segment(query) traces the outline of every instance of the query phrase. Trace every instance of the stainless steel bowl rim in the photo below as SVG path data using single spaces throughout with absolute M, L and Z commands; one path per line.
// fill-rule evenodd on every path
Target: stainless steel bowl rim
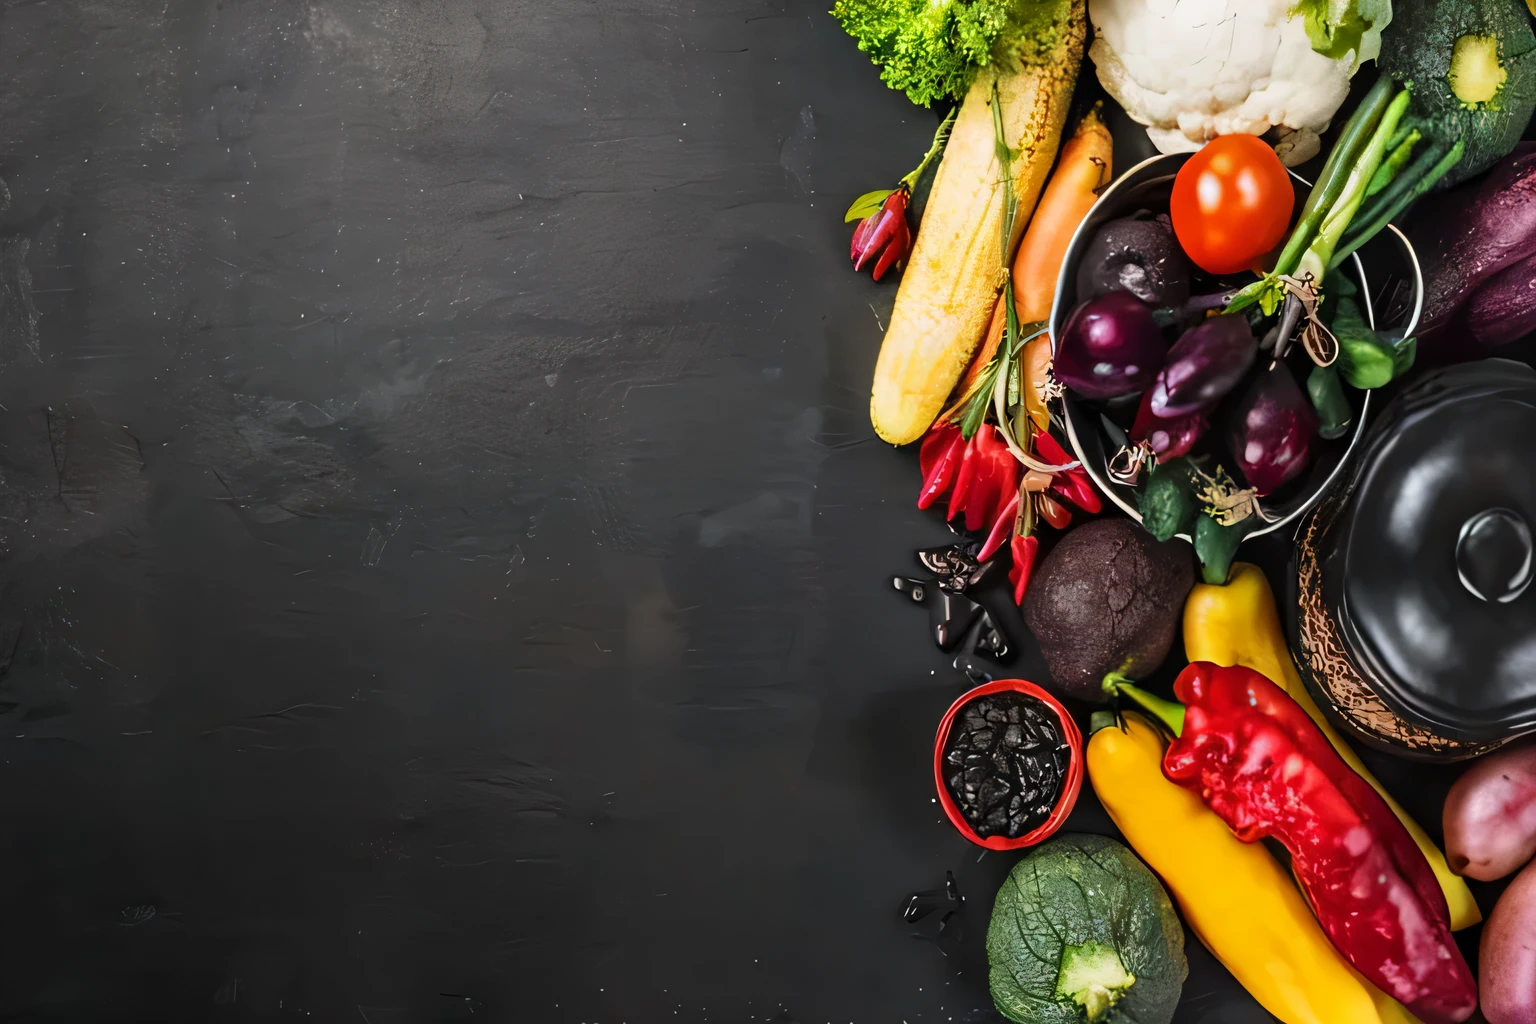
M 1061 336 L 1063 324 L 1071 308 L 1064 298 L 1069 289 L 1075 291 L 1075 278 L 1081 252 L 1097 228 L 1095 213 L 1128 189 L 1137 187 L 1155 178 L 1174 174 L 1192 154 L 1178 153 L 1153 156 L 1135 165 L 1112 182 L 1081 222 L 1070 241 L 1057 282 L 1049 325 L 1053 354 Z M 1361 439 L 1368 418 L 1372 391 L 1362 392 L 1361 406 L 1347 447 L 1330 473 L 1298 507 L 1246 535 L 1244 540 L 1273 533 L 1295 523 L 1322 498 L 1351 459 Z M 1101 492 L 1106 495 L 1113 504 L 1140 524 L 1140 512 L 1120 494 L 1119 487 L 1107 478 L 1106 469 L 1087 458 L 1071 415 L 1063 416 L 1070 448 Z M 1424 293 L 1422 270 L 1411 243 L 1394 224 L 1387 227 L 1402 250 L 1414 287 L 1414 305 L 1400 336 L 1409 338 L 1416 328 L 1422 312 Z M 1362 288 L 1360 297 L 1367 322 L 1375 328 L 1375 313 L 1370 300 L 1370 288 Z M 1368 281 L 1358 253 L 1350 255 L 1360 281 Z M 1292 170 L 1291 177 L 1309 188 L 1312 184 Z

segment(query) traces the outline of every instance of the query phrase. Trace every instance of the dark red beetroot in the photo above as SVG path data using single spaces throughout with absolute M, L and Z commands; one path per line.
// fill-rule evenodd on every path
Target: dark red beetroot
M 1208 318 L 1185 332 L 1171 348 L 1150 392 L 1149 412 L 1160 418 L 1171 419 L 1209 411 L 1239 383 L 1252 365 L 1259 348 L 1245 315 L 1227 315 Z
M 1234 412 L 1228 440 L 1232 454 L 1244 478 L 1262 496 L 1272 492 L 1304 471 L 1310 463 L 1318 430 L 1318 420 L 1310 402 L 1284 363 L 1278 363 L 1256 376 Z
M 1524 142 L 1480 180 L 1425 199 L 1411 216 L 1409 236 L 1424 272 L 1424 305 L 1417 334 L 1421 351 L 1440 354 L 1441 358 L 1461 359 L 1464 340 L 1455 316 L 1485 281 L 1536 253 L 1536 143 Z
M 1078 394 L 1090 399 L 1106 399 L 1143 390 L 1153 381 L 1167 353 L 1161 333 L 1150 308 L 1128 292 L 1113 292 L 1083 303 L 1073 311 L 1064 327 L 1054 355 L 1053 371 L 1057 379 Z
M 1153 393 L 1150 389 L 1143 394 L 1130 434 L 1131 439 L 1136 442 L 1149 441 L 1153 451 L 1160 459 L 1165 461 L 1188 453 L 1208 428 L 1208 417 L 1204 411 L 1171 419 L 1164 419 L 1152 414 L 1151 405 Z

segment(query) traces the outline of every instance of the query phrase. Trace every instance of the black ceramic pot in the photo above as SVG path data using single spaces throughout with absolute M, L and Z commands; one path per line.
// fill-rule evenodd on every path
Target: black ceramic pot
M 1369 431 L 1356 465 L 1301 522 L 1293 567 L 1292 648 L 1303 678 L 1316 699 L 1343 728 L 1369 743 L 1407 757 L 1445 761 L 1472 757 L 1536 729 L 1536 593 L 1530 590 L 1536 495 L 1536 371 L 1521 363 L 1491 358 L 1432 372 L 1396 397 Z

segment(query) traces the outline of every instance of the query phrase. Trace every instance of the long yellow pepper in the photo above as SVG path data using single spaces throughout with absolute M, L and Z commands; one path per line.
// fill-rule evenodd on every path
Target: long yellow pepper
M 1296 670 L 1280 622 L 1271 589 L 1262 571 L 1252 564 L 1235 563 L 1227 585 L 1196 584 L 1186 601 L 1183 619 L 1183 637 L 1187 660 L 1212 662 L 1222 666 L 1240 665 L 1253 669 L 1283 688 L 1314 720 L 1344 760 L 1383 797 L 1425 855 L 1447 899 L 1453 931 L 1479 923 L 1483 918 L 1465 881 L 1451 871 L 1442 852 L 1409 814 L 1391 797 L 1326 718 L 1305 687 Z
M 1328 940 L 1290 877 L 1262 844 L 1245 844 L 1194 794 L 1167 780 L 1160 770 L 1165 746 L 1157 729 L 1138 713 L 1128 711 L 1120 724 L 1097 729 L 1087 744 L 1087 766 L 1094 789 L 1106 810 L 1139 856 L 1161 877 L 1193 932 L 1267 1011 L 1287 1024 L 1417 1024 L 1410 1012 L 1356 973 Z

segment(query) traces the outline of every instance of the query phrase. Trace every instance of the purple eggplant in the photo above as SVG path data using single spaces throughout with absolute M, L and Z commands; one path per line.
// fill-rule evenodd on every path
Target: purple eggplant
M 1412 215 L 1409 236 L 1421 263 L 1425 285 L 1423 310 L 1417 334 L 1420 348 L 1443 361 L 1475 357 L 1480 351 L 1465 351 L 1465 333 L 1456 315 L 1481 286 L 1505 270 L 1536 254 L 1536 142 L 1523 142 L 1485 177 L 1424 200 Z M 1509 334 L 1484 321 L 1483 331 L 1491 337 Z
M 1166 356 L 1166 348 L 1159 328 L 1149 307 L 1127 292 L 1112 292 L 1082 304 L 1075 309 L 1066 322 L 1054 356 L 1054 375 L 1067 387 L 1086 398 L 1107 399 L 1143 390 L 1153 381 Z
M 1502 270 L 1479 286 L 1458 313 L 1456 319 L 1475 343 L 1483 349 L 1491 349 L 1515 340 L 1536 329 L 1536 254 Z
M 1170 419 L 1160 418 L 1153 414 L 1150 407 L 1153 392 L 1150 388 L 1143 395 L 1136 414 L 1130 435 L 1131 440 L 1138 442 L 1147 441 L 1160 460 L 1166 461 L 1188 453 L 1208 428 L 1208 414 L 1203 411 Z
M 1318 420 L 1310 402 L 1284 363 L 1277 363 L 1257 376 L 1241 399 L 1234 413 L 1228 438 L 1229 447 L 1243 477 L 1262 496 L 1274 491 L 1303 472 L 1311 462 L 1318 431 Z
M 1238 384 L 1253 364 L 1259 346 L 1244 315 L 1226 315 L 1209 318 L 1184 333 L 1171 348 L 1150 392 L 1149 411 L 1156 417 L 1169 420 L 1209 411 Z

